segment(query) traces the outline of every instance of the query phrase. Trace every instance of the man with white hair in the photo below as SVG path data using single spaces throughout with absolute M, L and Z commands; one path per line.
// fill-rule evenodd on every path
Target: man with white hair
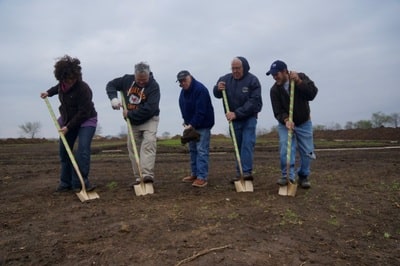
M 156 154 L 157 131 L 159 122 L 159 114 L 160 90 L 159 85 L 153 77 L 150 67 L 147 63 L 141 62 L 136 64 L 134 74 L 127 74 L 109 81 L 106 87 L 106 91 L 111 103 L 113 109 L 119 110 L 121 106 L 121 102 L 118 98 L 118 91 L 122 91 L 128 108 L 123 113 L 124 118 L 129 120 L 132 125 L 135 141 L 138 147 L 140 160 L 140 165 L 142 172 L 144 183 L 154 183 L 154 169 Z M 131 141 L 128 136 L 127 146 L 134 174 L 136 180 L 135 184 L 140 183 L 140 178 Z

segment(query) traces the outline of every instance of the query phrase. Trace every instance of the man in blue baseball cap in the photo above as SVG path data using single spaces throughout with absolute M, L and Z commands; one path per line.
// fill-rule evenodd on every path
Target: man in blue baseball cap
M 300 164 L 297 172 L 299 185 L 303 188 L 310 188 L 311 185 L 309 180 L 311 160 L 316 158 L 314 152 L 313 133 L 312 122 L 311 122 L 309 101 L 313 100 L 317 94 L 318 90 L 314 83 L 307 75 L 293 71 L 289 72 L 286 63 L 280 60 L 276 60 L 271 65 L 269 70 L 266 75 L 271 75 L 275 81 L 274 85 L 270 88 L 270 96 L 274 115 L 278 122 L 278 130 L 280 146 L 280 158 L 281 176 L 276 183 L 281 186 L 287 185 L 287 175 L 286 162 L 288 135 L 288 130 L 293 129 L 292 149 L 290 161 L 289 179 L 294 183 L 296 178 L 295 167 L 296 149 L 298 149 L 300 156 Z M 295 85 L 293 113 L 293 121 L 289 121 L 290 89 L 290 81 L 294 80 Z
M 287 66 L 283 61 L 277 60 L 274 62 L 273 62 L 271 66 L 269 71 L 265 74 L 268 75 L 272 74 L 271 75 L 273 76 L 277 74 L 278 72 L 282 71 L 287 70 Z

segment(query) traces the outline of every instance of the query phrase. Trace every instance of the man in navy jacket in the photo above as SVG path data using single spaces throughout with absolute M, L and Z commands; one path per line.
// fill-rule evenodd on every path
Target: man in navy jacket
M 213 90 L 215 98 L 222 98 L 222 90 L 226 91 L 230 112 L 226 112 L 226 117 L 228 121 L 232 121 L 235 133 L 242 165 L 243 174 L 245 180 L 253 180 L 252 172 L 253 168 L 253 157 L 256 138 L 256 133 L 257 117 L 262 108 L 261 86 L 257 77 L 249 72 L 250 68 L 248 61 L 243 57 L 235 57 L 231 63 L 232 72 L 219 78 Z M 240 174 L 237 166 L 237 174 L 231 181 L 233 182 L 239 180 Z
M 177 80 L 182 89 L 179 98 L 179 104 L 186 132 L 195 130 L 199 134 L 199 139 L 189 141 L 191 175 L 183 178 L 182 182 L 191 182 L 194 187 L 205 187 L 208 183 L 209 148 L 211 132 L 211 129 L 214 124 L 214 111 L 208 89 L 203 84 L 198 81 L 186 70 L 182 70 L 177 75 Z

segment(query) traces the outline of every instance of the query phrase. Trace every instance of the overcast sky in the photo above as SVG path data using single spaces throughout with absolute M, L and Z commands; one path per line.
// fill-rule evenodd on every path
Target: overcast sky
M 21 137 L 19 125 L 29 122 L 40 122 L 42 126 L 38 137 L 56 137 L 57 133 L 44 102 L 38 95 L 57 83 L 52 72 L 57 58 L 66 54 L 81 59 L 83 78 L 93 90 L 95 106 L 98 112 L 102 135 L 117 135 L 123 131 L 125 124 L 121 112 L 112 109 L 104 88 L 108 81 L 133 71 L 134 65 L 141 61 L 148 62 L 161 89 L 159 136 L 168 131 L 171 135 L 182 134 L 182 120 L 178 105 L 179 88 L 176 79 L 176 73 L 185 68 L 210 90 L 216 116 L 216 124 L 212 130 L 214 134 L 228 132 L 228 126 L 223 113 L 222 102 L 213 96 L 212 89 L 219 77 L 229 72 L 232 57 L 243 56 L 250 62 L 250 71 L 258 77 L 262 86 L 263 108 L 258 121 L 258 129 L 269 129 L 277 123 L 272 113 L 269 92 L 274 80 L 265 74 L 274 60 L 280 59 L 286 62 L 289 69 L 306 73 L 315 83 L 320 92 L 311 104 L 313 124 L 331 126 L 338 123 L 344 126 L 347 121 L 370 120 L 372 113 L 381 112 L 388 114 L 400 112 L 400 51 L 400 0 L 342 0 L 330 1 L 314 0 L 280 1 L 260 0 L 256 1 L 212 0 L 195 1 L 185 0 L 122 0 L 73 0 L 67 1 L 45 0 L 0 0 L 0 92 L 0 138 Z M 56 113 L 59 102 L 57 96 L 50 99 Z

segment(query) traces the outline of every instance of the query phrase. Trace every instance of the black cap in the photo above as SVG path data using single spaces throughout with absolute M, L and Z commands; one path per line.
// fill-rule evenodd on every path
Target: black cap
M 185 70 L 180 71 L 177 75 L 177 82 L 184 79 L 185 77 L 190 75 L 189 71 Z

